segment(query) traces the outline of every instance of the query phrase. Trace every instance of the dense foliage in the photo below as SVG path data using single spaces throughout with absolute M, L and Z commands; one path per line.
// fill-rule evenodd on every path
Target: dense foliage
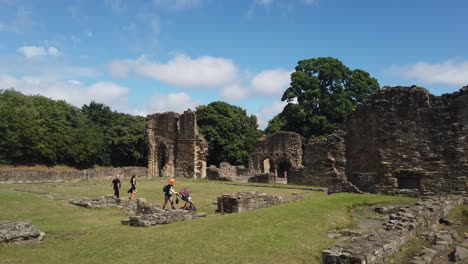
M 296 132 L 301 135 L 307 140 L 312 136 L 318 136 L 330 134 L 336 129 L 338 125 L 344 121 L 348 114 L 367 99 L 372 94 L 379 89 L 379 84 L 376 79 L 371 77 L 369 73 L 359 69 L 351 70 L 337 59 L 329 57 L 322 57 L 313 59 L 301 60 L 291 75 L 291 86 L 284 93 L 281 100 L 289 102 L 280 114 L 274 117 L 269 123 L 265 133 L 273 133 L 280 130 Z
M 204 136 L 208 142 L 209 146 L 209 154 L 207 162 L 210 165 L 218 165 L 222 162 L 226 161 L 234 165 L 248 165 L 249 156 L 253 151 L 257 140 L 261 133 L 258 129 L 257 119 L 255 115 L 247 116 L 246 111 L 240 107 L 234 106 L 224 102 L 217 101 L 204 106 L 200 106 L 196 109 L 197 123 L 199 130 Z
M 146 145 L 144 139 L 145 118 L 113 112 L 106 106 L 92 102 L 91 104 L 80 109 L 60 100 L 56 101 L 39 95 L 31 96 L 24 95 L 14 90 L 0 90 L 0 164 L 41 164 L 54 165 L 61 164 L 79 167 L 88 167 L 96 164 L 101 165 L 126 166 L 133 165 L 146 165 Z

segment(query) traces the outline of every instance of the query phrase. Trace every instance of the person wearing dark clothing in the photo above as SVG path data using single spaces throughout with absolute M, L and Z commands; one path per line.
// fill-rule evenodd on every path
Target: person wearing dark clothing
M 112 183 L 114 191 L 114 194 L 118 200 L 119 198 L 119 191 L 121 187 L 120 175 L 117 175 L 116 178 L 113 179 Z
M 136 188 L 137 184 L 137 179 L 135 175 L 132 175 L 131 180 L 130 178 L 131 187 L 128 191 L 128 193 L 131 193 L 132 195 L 131 199 L 134 200 L 136 199 L 137 187 Z
M 174 189 L 173 187 L 175 183 L 175 181 L 174 179 L 170 179 L 169 182 L 170 183 L 163 188 L 165 199 L 163 206 L 163 210 L 164 210 L 168 201 L 170 202 L 172 209 L 176 209 L 175 208 L 173 204 L 172 194 L 178 195 L 176 194 L 178 194 Z

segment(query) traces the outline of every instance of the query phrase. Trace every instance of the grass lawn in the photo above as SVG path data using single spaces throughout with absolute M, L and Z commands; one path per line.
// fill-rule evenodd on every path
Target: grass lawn
M 358 205 L 393 202 L 398 203 L 413 201 L 413 199 L 375 195 L 341 194 L 327 195 L 321 192 L 280 188 L 276 185 L 261 184 L 232 184 L 225 182 L 183 179 L 177 178 L 175 188 L 179 190 L 184 187 L 192 189 L 192 196 L 197 206 L 198 211 L 205 211 L 210 214 L 208 218 L 145 228 L 138 228 L 120 225 L 120 220 L 128 218 L 126 214 L 118 208 L 88 209 L 68 204 L 65 200 L 71 197 L 96 197 L 113 193 L 110 181 L 94 181 L 74 183 L 20 184 L 0 184 L 0 220 L 31 219 L 37 228 L 47 234 L 42 243 L 23 245 L 0 244 L 0 263 L 162 263 L 166 262 L 177 263 L 319 263 L 321 250 L 336 242 L 326 236 L 327 231 L 352 225 L 348 209 Z M 216 197 L 225 193 L 234 193 L 240 191 L 257 191 L 273 194 L 283 194 L 298 193 L 306 198 L 302 201 L 231 215 L 214 215 Z M 168 179 L 157 179 L 151 180 L 139 180 L 137 197 L 145 197 L 149 202 L 161 205 L 163 200 L 162 188 Z M 54 199 L 39 194 L 15 191 L 14 188 L 62 194 Z M 121 196 L 127 196 L 126 191 L 130 184 L 124 179 Z

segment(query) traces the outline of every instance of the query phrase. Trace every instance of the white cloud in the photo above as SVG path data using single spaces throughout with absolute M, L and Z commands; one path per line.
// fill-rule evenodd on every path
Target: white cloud
M 107 105 L 114 109 L 118 109 L 121 111 L 127 111 L 131 108 L 128 107 L 128 98 L 129 88 L 118 85 L 118 84 L 106 82 L 101 82 L 95 83 L 89 86 L 85 86 L 81 82 L 74 80 L 45 80 L 35 77 L 26 76 L 19 79 L 12 76 L 4 75 L 0 75 L 0 89 L 7 88 L 13 88 L 27 95 L 34 95 L 38 94 L 57 100 L 63 100 L 80 108 L 84 104 L 88 104 L 93 100 Z
M 172 111 L 180 113 L 188 109 L 189 108 L 193 110 L 201 103 L 199 103 L 191 100 L 190 96 L 185 93 L 173 93 L 169 94 L 160 94 L 154 95 L 151 99 L 150 103 L 146 108 L 147 114 L 152 113 Z
M 131 61 L 113 60 L 109 65 L 109 70 L 112 76 L 119 78 L 127 78 L 131 69 L 133 63 Z
M 271 70 L 266 70 L 261 72 L 255 76 L 251 81 L 251 85 L 253 92 L 263 95 L 271 96 L 274 95 L 278 95 L 284 92 L 290 85 L 290 77 L 291 73 L 290 71 L 286 71 L 279 69 L 275 69 Z
M 188 88 L 209 88 L 222 86 L 233 82 L 237 76 L 237 68 L 231 60 L 209 56 L 205 56 L 193 59 L 184 54 L 179 54 L 166 63 L 158 63 L 149 61 L 146 57 L 141 57 L 136 60 L 117 60 L 110 63 L 109 68 L 112 74 L 117 77 L 125 77 L 131 71 L 143 76 L 162 81 L 170 85 Z
M 193 8 L 200 7 L 202 4 L 202 0 L 153 0 L 153 3 L 156 7 L 161 8 L 168 10 L 172 10 L 179 11 Z
M 256 114 L 259 125 L 259 128 L 264 129 L 268 126 L 268 121 L 272 119 L 275 116 L 280 113 L 287 104 L 287 102 L 274 102 L 273 104 L 267 107 L 262 107 Z
M 16 51 L 24 55 L 25 57 L 30 58 L 38 56 L 42 56 L 46 55 L 46 51 L 44 47 L 32 46 L 25 46 L 18 49 Z
M 441 63 L 419 62 L 413 65 L 397 66 L 391 67 L 385 71 L 393 75 L 399 76 L 416 81 L 422 84 L 427 84 L 432 85 L 436 84 L 449 85 L 460 87 L 468 84 L 468 61 L 457 59 L 450 59 Z
M 23 54 L 26 58 L 30 58 L 48 55 L 53 56 L 58 56 L 61 54 L 59 50 L 55 47 L 48 47 L 48 48 L 41 46 L 24 46 L 17 49 L 17 52 Z
M 222 97 L 226 99 L 233 100 L 242 100 L 247 98 L 249 94 L 249 90 L 237 84 L 231 84 L 226 86 L 221 90 L 220 95 Z
M 59 50 L 57 48 L 53 47 L 48 47 L 47 52 L 48 55 L 55 56 L 60 56 L 61 54 Z

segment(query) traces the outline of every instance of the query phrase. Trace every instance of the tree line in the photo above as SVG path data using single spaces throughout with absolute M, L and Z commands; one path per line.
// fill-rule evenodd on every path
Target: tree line
M 109 166 L 147 166 L 147 151 L 145 136 L 146 118 L 112 111 L 108 106 L 94 101 L 79 108 L 71 105 L 62 100 L 54 100 L 38 95 L 26 96 L 12 89 L 0 90 L 0 164 L 39 164 L 54 165 L 61 164 L 79 167 L 89 167 L 94 165 Z M 295 132 L 301 135 L 305 143 L 312 137 L 329 135 L 344 121 L 348 114 L 380 88 L 377 80 L 364 70 L 351 70 L 337 59 L 329 57 L 300 60 L 291 76 L 291 85 L 283 93 L 281 100 L 287 102 L 282 112 L 270 120 L 265 131 L 259 130 L 256 115 L 248 116 L 245 109 L 219 101 L 197 107 L 196 112 L 199 131 L 208 140 L 209 148 L 208 165 L 217 165 L 221 162 L 226 161 L 235 165 L 248 165 L 249 156 L 254 150 L 256 141 L 264 134 L 271 134 L 281 130 Z
M 0 90 L 0 164 L 44 164 L 50 166 L 59 165 L 67 165 L 82 168 L 90 167 L 94 165 L 109 166 L 147 166 L 147 147 L 145 141 L 145 118 L 111 111 L 109 107 L 99 103 L 93 102 L 80 108 L 71 105 L 62 100 L 54 100 L 38 95 L 28 96 L 12 89 Z

